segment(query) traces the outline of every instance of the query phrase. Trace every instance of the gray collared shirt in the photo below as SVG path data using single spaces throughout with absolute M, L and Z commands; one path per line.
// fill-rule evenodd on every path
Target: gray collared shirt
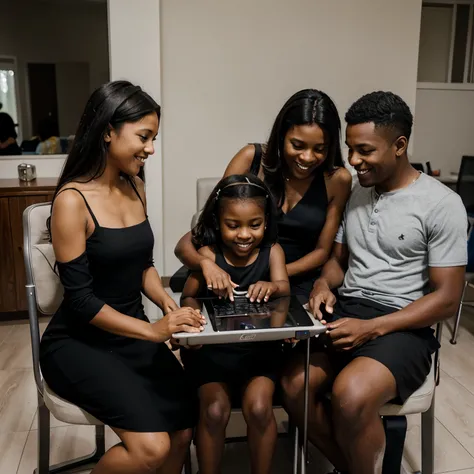
M 357 184 L 354 188 L 345 210 L 344 217 L 336 237 L 336 242 L 349 245 L 349 263 L 343 284 L 339 290 L 339 295 L 364 298 L 401 309 L 429 292 L 428 267 L 441 267 L 464 266 L 467 262 L 467 215 L 461 199 L 457 194 L 435 179 L 422 173 L 416 181 L 404 188 L 378 196 L 374 188 L 364 188 Z

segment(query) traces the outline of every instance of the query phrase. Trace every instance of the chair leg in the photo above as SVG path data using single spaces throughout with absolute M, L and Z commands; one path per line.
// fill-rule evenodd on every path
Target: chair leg
M 50 446 L 50 413 L 43 400 L 40 394 L 38 392 L 38 428 L 37 451 L 37 469 L 35 469 L 34 474 L 49 474 Z
M 453 345 L 457 343 L 457 339 L 460 322 L 462 311 L 463 302 L 467 286 L 467 282 L 465 282 L 465 284 L 460 303 L 458 309 L 454 326 L 453 331 L 452 337 L 450 341 Z
M 422 467 L 421 465 L 422 474 L 434 474 L 434 433 L 435 417 L 434 412 L 435 400 L 434 397 L 430 409 L 421 415 L 421 429 L 422 463 Z
M 92 454 L 76 459 L 51 466 L 49 466 L 50 429 L 50 413 L 44 403 L 39 406 L 38 421 L 38 469 L 34 470 L 34 474 L 58 474 L 90 469 L 95 466 L 105 452 L 105 426 L 96 426 L 96 448 Z
M 189 448 L 187 453 L 185 461 L 183 470 L 184 474 L 192 474 L 192 469 L 191 452 L 191 448 Z
M 383 474 L 400 474 L 407 427 L 407 421 L 405 416 L 388 416 L 383 418 L 383 422 L 386 435 L 386 448 L 384 456 L 382 471 Z
M 293 474 L 298 474 L 298 470 L 300 453 L 300 451 L 299 428 L 295 425 L 294 428 L 294 443 L 293 464 Z
M 96 448 L 95 455 L 100 459 L 105 453 L 105 426 L 103 425 L 97 425 L 95 430 L 96 444 Z

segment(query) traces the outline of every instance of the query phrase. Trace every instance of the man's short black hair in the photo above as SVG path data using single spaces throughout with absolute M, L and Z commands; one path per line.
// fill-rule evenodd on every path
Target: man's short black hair
M 391 130 L 399 136 L 404 136 L 409 140 L 411 134 L 413 122 L 413 117 L 409 107 L 403 99 L 392 92 L 376 91 L 365 95 L 352 104 L 344 117 L 348 125 L 354 125 L 373 122 L 376 129 L 381 128 Z

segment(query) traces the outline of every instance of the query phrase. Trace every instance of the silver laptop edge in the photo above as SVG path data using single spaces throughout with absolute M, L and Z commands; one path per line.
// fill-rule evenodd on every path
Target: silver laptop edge
M 300 326 L 260 329 L 248 329 L 218 332 L 214 330 L 206 307 L 203 305 L 202 313 L 205 318 L 207 323 L 204 327 L 203 331 L 199 333 L 192 333 L 182 332 L 173 334 L 173 338 L 179 340 L 179 345 L 188 345 L 217 344 L 228 343 L 265 341 L 291 339 L 291 338 L 304 339 L 320 334 L 326 331 L 325 326 L 315 319 L 312 314 L 306 311 L 314 326 Z

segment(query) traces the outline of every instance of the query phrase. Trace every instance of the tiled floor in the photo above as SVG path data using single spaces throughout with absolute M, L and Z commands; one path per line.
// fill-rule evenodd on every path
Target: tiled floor
M 455 471 L 459 474 L 474 474 L 474 311 L 466 310 L 463 315 L 458 344 L 453 346 L 449 343 L 452 321 L 445 325 L 441 355 L 441 382 L 436 393 L 435 469 L 437 473 L 451 472 Z M 0 324 L 0 474 L 32 474 L 36 461 L 36 440 L 37 434 L 36 411 L 36 390 L 33 378 L 30 346 L 29 327 L 26 322 L 12 324 Z M 70 426 L 52 418 L 51 429 L 51 462 L 56 463 L 87 454 L 93 450 L 93 427 Z M 408 472 L 418 471 L 420 467 L 420 416 L 411 416 L 408 421 L 409 425 L 405 449 L 404 469 Z M 233 474 L 249 472 L 246 443 L 227 445 L 223 473 Z M 290 446 L 288 440 L 281 440 L 275 456 L 274 474 L 291 472 Z M 314 449 L 309 473 L 316 474 L 328 472 L 330 465 Z M 117 439 L 112 431 L 106 430 L 106 446 L 112 446 Z M 242 421 L 237 416 L 231 426 L 233 430 L 241 431 Z M 40 326 L 43 331 L 47 321 L 42 321 Z

